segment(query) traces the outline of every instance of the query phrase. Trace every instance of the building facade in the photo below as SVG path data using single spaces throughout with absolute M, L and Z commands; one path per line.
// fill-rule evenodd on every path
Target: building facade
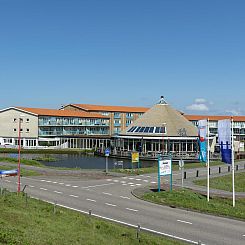
M 20 143 L 22 147 L 41 147 L 50 146 L 60 148 L 78 148 L 89 149 L 99 147 L 101 147 L 102 144 L 106 146 L 109 141 L 109 118 L 95 113 L 59 110 L 35 108 L 11 107 L 0 111 L 0 144 L 4 146 L 8 145 L 17 146 L 19 145 L 18 139 L 20 133 L 21 139 Z
M 64 111 L 65 110 L 84 111 L 87 112 L 100 114 L 100 115 L 109 117 L 110 119 L 110 136 L 116 135 L 120 134 L 123 130 L 131 124 L 137 119 L 145 113 L 149 108 L 142 107 L 138 107 L 116 106 L 108 106 L 100 105 L 80 104 L 69 104 L 63 107 Z

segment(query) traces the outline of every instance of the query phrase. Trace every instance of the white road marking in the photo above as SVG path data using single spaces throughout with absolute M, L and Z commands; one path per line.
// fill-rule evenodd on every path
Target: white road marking
M 53 182 L 51 183 L 56 184 L 58 182 Z
M 79 186 L 72 186 L 73 188 L 77 188 Z
M 120 181 L 120 183 L 126 183 L 126 181 Z
M 151 183 L 153 184 L 158 183 L 153 181 Z
M 117 206 L 117 205 L 109 203 L 105 203 L 105 205 L 112 206 L 114 207 Z
M 119 180 L 112 180 L 115 182 L 119 182 Z
M 58 194 L 63 194 L 63 192 L 57 191 L 53 191 Z
M 90 199 L 85 199 L 88 201 L 92 202 L 96 202 L 96 200 Z
M 5 181 L 10 183 L 12 181 L 6 180 Z
M 72 194 L 68 196 L 72 197 L 77 198 L 80 196 L 72 195 Z
M 127 179 L 129 177 L 122 177 L 123 179 Z
M 125 186 L 128 184 L 123 183 L 125 184 L 121 184 Z
M 112 179 L 105 179 L 108 181 L 112 181 Z
M 101 192 L 105 195 L 111 195 L 109 196 L 113 195 L 111 193 L 103 192 Z
M 135 178 L 131 177 L 127 179 L 133 180 Z
M 48 180 L 45 182 L 49 183 L 52 181 Z
M 137 186 L 141 186 L 143 184 L 136 184 Z
M 64 185 L 64 183 L 59 183 L 60 185 Z
M 136 185 L 133 184 L 129 186 L 133 187 Z
M 121 198 L 126 199 L 131 199 L 129 197 L 121 196 L 120 195 Z
M 36 186 L 30 185 L 29 186 L 30 188 L 34 188 Z
M 187 221 L 181 220 L 176 220 L 179 222 L 187 224 L 192 224 L 192 223 Z
M 144 177 L 151 178 L 151 176 L 150 176 L 146 176 Z
M 44 182 L 47 181 L 43 179 L 39 181 Z
M 104 184 L 91 186 L 83 187 L 81 188 L 86 188 L 84 189 L 89 188 L 98 187 L 110 185 L 113 185 L 115 183 L 107 183 L 109 184 Z
M 135 183 L 130 182 L 127 184 L 132 185 Z
M 39 188 L 42 190 L 47 191 L 47 189 L 43 188 Z
M 70 187 L 71 185 L 70 184 L 66 184 L 65 186 Z
M 172 238 L 174 238 L 183 241 L 194 244 L 198 244 L 198 242 L 196 241 L 191 240 L 181 237 L 180 237 L 170 234 L 162 232 L 161 232 L 147 228 L 143 227 L 141 227 L 141 231 L 142 230 L 154 233 L 165 236 Z M 126 225 L 130 227 L 136 228 L 139 226 L 125 222 L 115 219 L 110 218 L 105 216 L 97 215 L 99 214 L 92 213 L 91 215 L 95 217 L 101 218 L 106 220 L 116 222 L 120 224 Z M 81 212 L 79 213 L 90 214 L 86 211 L 74 208 L 60 204 L 55 204 L 61 207 L 67 208 L 71 210 Z M 46 200 L 47 204 L 48 203 L 54 204 L 51 202 Z M 201 244 L 204 245 L 206 244 Z
M 141 181 L 141 179 L 136 179 L 137 181 Z
M 245 237 L 245 233 L 244 235 L 241 236 Z
M 145 182 L 150 182 L 147 180 L 142 180 Z
M 129 208 L 126 208 L 126 210 L 137 212 L 138 212 L 138 210 Z

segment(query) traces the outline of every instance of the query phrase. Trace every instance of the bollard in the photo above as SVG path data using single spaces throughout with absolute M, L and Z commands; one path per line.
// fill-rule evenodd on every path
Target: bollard
M 236 171 L 238 171 L 239 167 L 239 165 L 236 165 Z
M 186 179 L 186 170 L 184 173 L 184 179 Z
M 211 169 L 209 167 L 209 175 L 211 175 Z
M 139 232 L 140 234 L 140 224 L 138 224 L 137 229 L 137 236 L 136 234 L 138 240 L 140 237 Z
M 203 244 L 202 243 L 199 239 L 198 244 L 199 245 Z
M 228 166 L 228 172 L 230 172 L 230 166 Z
M 196 173 L 196 177 L 200 176 L 199 175 L 199 170 L 197 170 Z
M 91 217 L 92 213 L 92 210 L 90 208 L 89 210 L 89 214 Z
M 221 167 L 219 167 L 219 173 L 221 173 Z

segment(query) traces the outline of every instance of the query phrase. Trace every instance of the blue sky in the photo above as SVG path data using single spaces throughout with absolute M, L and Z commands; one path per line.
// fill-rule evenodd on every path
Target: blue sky
M 196 114 L 222 114 L 245 115 L 245 1 L 237 0 L 122 0 L 0 0 L 0 81 L 1 85 L 0 108 L 17 105 L 21 106 L 59 108 L 61 104 L 74 103 L 85 103 L 111 105 L 146 106 L 152 106 L 162 94 L 172 106 L 187 113 Z

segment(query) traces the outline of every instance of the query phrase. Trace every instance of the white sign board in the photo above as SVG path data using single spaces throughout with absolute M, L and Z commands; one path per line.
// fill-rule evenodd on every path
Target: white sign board
M 167 159 L 163 160 L 159 160 L 159 174 L 160 176 L 171 175 L 172 171 L 172 168 L 171 159 Z

